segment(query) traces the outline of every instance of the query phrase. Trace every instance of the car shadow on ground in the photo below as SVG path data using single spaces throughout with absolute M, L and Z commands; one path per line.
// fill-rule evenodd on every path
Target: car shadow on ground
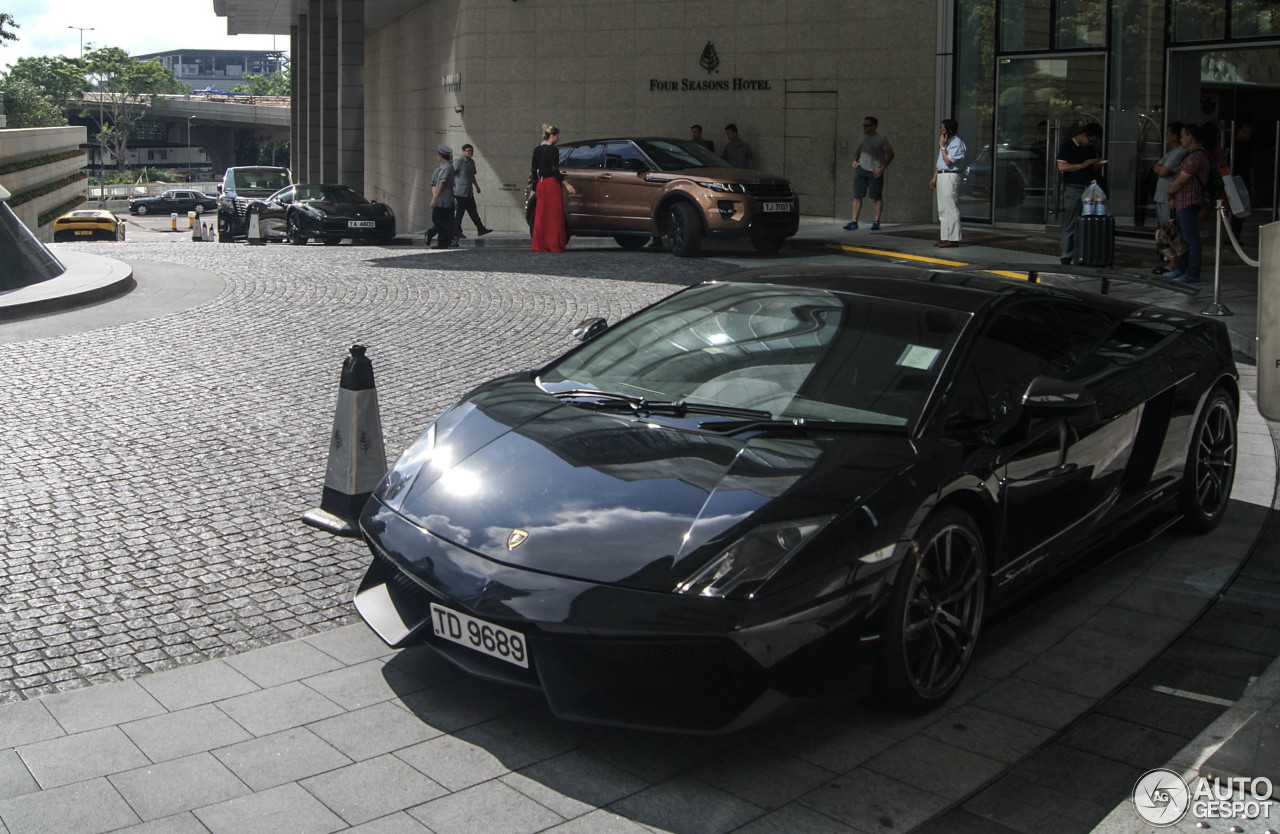
M 562 721 L 552 714 L 540 693 L 467 676 L 423 646 L 402 650 L 383 666 L 383 676 L 403 705 L 437 736 L 397 754 L 450 790 L 514 791 L 568 818 L 602 811 L 677 834 L 733 830 L 759 819 L 766 830 L 795 830 L 807 820 L 818 831 L 834 819 L 856 829 L 912 830 L 1016 773 L 1022 781 L 1057 780 L 1055 740 L 1076 732 L 1108 698 L 1139 677 L 1206 610 L 1247 557 L 1268 510 L 1233 501 L 1225 523 L 1209 538 L 1170 531 L 1141 544 L 1121 543 L 1087 559 L 988 624 L 965 680 L 946 705 L 925 714 L 902 713 L 865 696 L 796 703 L 758 724 L 726 736 L 695 736 L 595 726 Z M 1113 784 L 1115 797 L 1095 796 L 1099 821 L 1133 784 L 1122 779 Z M 429 802 L 413 811 L 427 825 L 449 806 Z M 1160 766 L 1163 749 L 1139 751 Z

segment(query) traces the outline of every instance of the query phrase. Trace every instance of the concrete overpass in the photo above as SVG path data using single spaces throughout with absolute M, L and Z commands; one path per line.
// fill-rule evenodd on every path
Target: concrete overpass
M 167 123 L 166 140 L 173 144 L 204 148 L 209 154 L 215 173 L 235 164 L 254 164 L 235 158 L 235 131 L 247 128 L 264 141 L 275 142 L 290 139 L 291 105 L 287 97 L 226 96 L 193 93 L 182 95 L 159 95 L 142 98 L 135 106 L 146 110 L 148 121 Z M 82 100 L 68 103 L 68 112 L 78 116 L 82 109 L 95 110 L 98 104 L 97 93 L 87 92 Z M 188 138 L 188 123 L 191 131 Z

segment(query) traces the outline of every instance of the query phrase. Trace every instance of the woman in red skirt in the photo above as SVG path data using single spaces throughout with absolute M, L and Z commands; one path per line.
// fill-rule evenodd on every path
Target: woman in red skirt
M 543 142 L 533 151 L 531 173 L 536 190 L 535 216 L 532 232 L 532 250 L 539 252 L 566 252 L 567 234 L 564 219 L 562 184 L 563 176 L 558 166 L 559 153 L 557 147 L 559 131 L 554 125 L 543 124 Z

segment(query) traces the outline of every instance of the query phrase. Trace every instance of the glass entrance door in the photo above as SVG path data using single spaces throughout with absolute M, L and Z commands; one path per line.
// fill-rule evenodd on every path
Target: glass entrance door
M 1092 121 L 1103 123 L 1106 76 L 1106 57 L 1100 54 L 1063 57 L 1033 57 L 1000 58 L 998 67 L 994 146 L 985 146 L 977 152 L 969 170 L 976 188 L 984 178 L 989 184 L 995 223 L 1040 227 L 1057 224 L 1060 207 L 1056 158 L 1057 145 L 1069 138 L 1072 127 Z

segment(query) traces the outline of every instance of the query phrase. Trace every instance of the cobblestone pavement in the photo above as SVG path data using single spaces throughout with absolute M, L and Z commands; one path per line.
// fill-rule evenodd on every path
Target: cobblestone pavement
M 417 248 L 204 246 L 169 237 L 154 243 L 76 244 L 76 249 L 132 261 L 167 262 L 216 274 L 226 283 L 220 296 L 194 308 L 97 330 L 11 344 L 0 420 L 0 700 L 20 700 L 235 653 L 355 621 L 350 598 L 368 557 L 359 541 L 339 539 L 301 525 L 299 515 L 319 503 L 341 362 L 350 343 L 365 343 L 374 364 L 388 454 L 393 458 L 449 403 L 486 377 L 539 364 L 571 346 L 569 330 L 585 316 L 621 317 L 685 284 L 734 270 L 724 263 L 604 249 L 537 257 L 523 249 L 434 252 Z M 107 303 L 129 305 L 128 296 Z

